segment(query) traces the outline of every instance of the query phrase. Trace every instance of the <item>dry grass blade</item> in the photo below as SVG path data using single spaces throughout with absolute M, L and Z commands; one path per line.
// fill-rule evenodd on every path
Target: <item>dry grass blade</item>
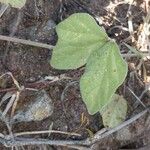
M 8 103 L 2 115 L 3 115 L 4 117 L 12 106 L 11 117 L 12 117 L 15 111 L 15 109 L 17 105 L 17 103 L 19 99 L 20 93 L 24 88 L 20 86 L 18 82 L 15 78 L 11 72 L 8 72 L 6 73 L 1 76 L 0 77 L 1 78 L 6 75 L 9 75 L 12 79 L 14 83 L 18 90 L 15 94 L 12 94 L 12 95 L 9 102 Z M 2 104 L 4 100 L 0 103 Z
M 7 75 L 9 75 L 12 79 L 14 83 L 18 89 L 18 90 L 22 90 L 22 88 L 19 84 L 17 80 L 15 78 L 11 72 L 6 72 L 6 73 L 0 76 L 0 79 Z
M 140 31 L 139 30 L 139 35 L 137 43 L 138 43 L 138 47 L 140 47 L 140 51 L 141 51 L 144 52 L 142 51 L 149 52 L 149 56 L 150 54 L 150 38 L 149 40 L 150 33 L 150 29 L 149 31 L 150 27 L 150 8 L 148 12 L 147 11 L 147 16 L 145 17 L 143 25 Z
M 11 98 L 6 107 L 2 114 L 4 116 L 6 116 L 7 113 L 12 106 L 16 98 L 16 94 L 13 94 L 11 97 Z
M 139 97 L 128 87 L 127 86 L 128 89 L 138 101 L 144 108 L 146 108 L 145 104 L 141 101 Z
M 0 13 L 0 19 L 2 16 L 9 6 L 9 5 L 4 4 L 1 6 Z
M 41 134 L 54 133 L 63 134 L 73 136 L 82 136 L 79 134 L 71 132 L 67 132 L 54 130 L 46 130 L 44 131 L 31 131 L 16 133 L 14 133 L 14 136 L 18 136 L 29 135 Z
M 16 93 L 16 96 L 12 106 L 11 115 L 11 117 L 13 117 L 17 104 L 19 100 L 20 92 L 18 90 Z
M 8 100 L 10 99 L 8 98 L 11 98 L 14 93 L 15 92 L 7 92 L 1 99 L 0 104 L 0 108 L 2 104 Z

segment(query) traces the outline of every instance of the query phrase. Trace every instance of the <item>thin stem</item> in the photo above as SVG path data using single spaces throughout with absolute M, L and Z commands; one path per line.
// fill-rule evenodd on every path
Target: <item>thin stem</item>
M 0 35 L 0 40 L 13 42 L 18 43 L 24 44 L 27 45 L 39 47 L 43 48 L 52 49 L 54 48 L 54 46 L 47 44 L 36 42 L 28 40 L 21 39 L 13 37 L 6 36 L 2 35 Z
M 55 47 L 52 45 L 46 44 L 33 41 L 21 39 L 13 37 L 6 36 L 2 35 L 0 35 L 0 40 L 13 42 L 18 43 L 19 43 L 32 46 L 40 47 L 43 48 L 52 49 Z M 121 53 L 122 57 L 128 58 L 132 57 L 136 57 L 139 55 L 135 54 L 122 54 Z M 144 53 L 142 54 L 144 57 L 148 57 L 149 55 L 149 53 Z

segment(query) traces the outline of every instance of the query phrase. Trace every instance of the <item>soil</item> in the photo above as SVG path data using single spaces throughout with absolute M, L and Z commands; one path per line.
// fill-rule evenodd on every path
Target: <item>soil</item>
M 75 70 L 57 70 L 51 67 L 49 62 L 52 54 L 52 50 L 4 41 L 0 41 L 0 76 L 7 72 L 11 72 L 20 85 L 37 89 L 44 89 L 53 101 L 54 109 L 53 114 L 49 117 L 41 121 L 22 122 L 13 124 L 12 127 L 12 132 L 15 133 L 29 131 L 39 131 L 52 129 L 67 132 L 75 132 L 82 135 L 80 136 L 71 136 L 59 134 L 51 134 L 30 135 L 27 137 L 38 138 L 47 138 L 55 140 L 82 140 L 96 133 L 104 127 L 100 114 L 89 115 L 85 105 L 81 97 L 79 86 L 79 80 L 84 71 L 84 68 L 80 68 Z M 97 19 L 98 24 L 104 27 L 110 38 L 114 38 L 121 47 L 121 52 L 125 53 L 129 50 L 121 43 L 125 42 L 132 46 L 136 46 L 136 42 L 138 38 L 138 34 L 137 33 L 141 24 L 143 24 L 143 19 L 147 13 L 145 7 L 145 1 L 139 0 L 133 5 L 130 6 L 125 0 L 50 0 L 39 0 L 33 1 L 27 0 L 26 5 L 20 10 L 10 7 L 8 8 L 0 19 L 0 34 L 49 44 L 55 45 L 57 41 L 57 35 L 55 31 L 55 26 L 60 22 L 72 14 L 78 12 L 85 12 L 90 14 Z M 91 149 L 99 150 L 104 149 L 138 149 L 150 144 L 150 119 L 149 115 L 145 115 L 145 116 L 132 123 L 131 125 L 93 145 L 92 145 Z M 146 83 L 142 73 L 144 68 L 140 67 L 139 74 L 135 73 L 135 69 L 141 60 L 138 57 L 127 59 L 129 69 L 127 77 L 122 86 L 118 88 L 117 93 L 124 96 L 128 103 L 128 112 L 127 119 L 142 111 L 143 107 L 138 103 L 136 98 L 127 87 L 129 87 L 139 97 L 145 89 L 145 85 Z M 35 91 L 25 90 L 21 92 L 15 113 L 34 101 L 34 98 L 37 93 Z M 0 79 L 0 98 L 2 99 L 7 92 L 2 92 L 2 90 L 10 88 L 12 90 L 15 86 L 10 76 L 6 75 L 4 78 Z M 122 28 L 116 28 L 116 26 L 124 27 L 128 28 L 128 19 L 127 15 L 130 7 L 135 34 L 134 33 L 135 41 L 129 40 L 130 33 Z M 51 83 L 41 84 L 37 84 L 37 82 L 42 80 L 47 76 L 60 76 L 62 73 L 71 78 Z M 24 149 L 44 149 L 61 150 L 69 148 L 56 146 L 45 146 L 25 146 Z M 150 106 L 150 94 L 146 92 L 141 99 L 145 106 Z M 147 77 L 150 77 L 150 62 L 148 59 L 144 64 Z M 6 125 L 2 122 L 0 122 L 0 133 L 9 134 Z M 6 107 L 7 101 L 1 106 L 1 112 Z M 0 145 L 0 149 L 3 150 L 10 149 Z M 16 92 L 13 89 L 12 92 Z M 22 149 L 19 146 L 18 149 Z

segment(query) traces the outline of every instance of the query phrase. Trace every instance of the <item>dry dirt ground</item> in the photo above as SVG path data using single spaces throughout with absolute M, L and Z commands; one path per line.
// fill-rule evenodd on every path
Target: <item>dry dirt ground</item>
M 44 89 L 51 99 L 54 106 L 53 112 L 51 116 L 41 121 L 17 122 L 11 125 L 11 132 L 14 133 L 30 131 L 55 130 L 80 134 L 82 136 L 70 135 L 66 135 L 58 133 L 30 135 L 22 136 L 26 138 L 35 138 L 33 139 L 43 138 L 51 140 L 63 140 L 70 141 L 83 140 L 89 137 L 92 138 L 94 134 L 104 128 L 100 114 L 98 113 L 92 116 L 88 114 L 86 107 L 81 98 L 78 82 L 84 70 L 83 68 L 72 70 L 62 71 L 53 69 L 49 63 L 51 56 L 52 50 L 0 40 L 0 76 L 7 72 L 11 72 L 20 85 L 40 90 Z M 142 31 L 142 26 L 144 23 L 144 18 L 148 15 L 148 0 L 135 0 L 132 4 L 132 0 L 31 0 L 27 0 L 26 5 L 20 10 L 10 7 L 9 6 L 0 19 L 0 35 L 4 35 L 29 40 L 55 45 L 57 41 L 57 36 L 55 30 L 55 26 L 60 22 L 72 14 L 78 12 L 85 12 L 90 14 L 97 19 L 97 22 L 104 27 L 110 38 L 114 38 L 119 45 L 122 53 L 128 53 L 129 49 L 122 43 L 126 43 L 139 49 L 143 46 L 138 43 L 140 34 Z M 126 120 L 143 111 L 146 107 L 150 105 L 150 92 L 147 88 L 150 81 L 150 60 L 147 58 L 141 61 L 141 59 L 137 57 L 129 57 L 125 58 L 128 63 L 129 69 L 127 77 L 122 86 L 120 86 L 116 92 L 124 96 L 128 103 L 128 114 Z M 139 149 L 141 150 L 150 149 L 150 120 L 149 113 L 146 113 L 137 120 L 132 122 L 131 124 L 100 140 L 91 146 L 90 149 L 100 150 L 105 149 L 115 150 L 118 149 Z M 19 98 L 14 115 L 21 110 L 28 107 L 30 103 L 32 104 L 38 92 L 27 90 L 23 90 L 20 95 Z M 10 76 L 6 75 L 0 79 L 0 102 L 7 93 L 15 94 L 17 90 Z M 13 149 L 40 150 L 61 150 L 74 149 L 62 146 L 31 145 L 29 146 L 17 146 Z M 47 76 L 56 76 L 61 77 L 62 74 L 72 79 L 65 79 L 54 82 L 40 82 Z M 2 118 L 0 124 L 0 133 L 5 134 L 11 133 Z M 9 101 L 5 101 L 0 107 L 1 112 L 3 112 Z M 130 19 L 131 19 L 133 27 L 133 32 L 130 32 L 128 24 Z M 2 150 L 11 149 L 0 144 L 0 149 Z M 10 116 L 11 111 L 8 111 L 8 116 Z M 3 6 L 0 3 L 0 8 Z

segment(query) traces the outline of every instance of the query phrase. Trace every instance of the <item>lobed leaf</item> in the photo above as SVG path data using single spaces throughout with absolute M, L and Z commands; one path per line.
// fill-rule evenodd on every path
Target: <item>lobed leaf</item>
M 80 88 L 82 97 L 85 103 L 90 114 L 94 114 L 99 111 L 107 105 L 110 101 L 117 88 L 122 84 L 126 76 L 127 72 L 127 65 L 126 63 L 121 56 L 120 51 L 116 43 L 112 41 L 108 42 L 102 47 L 94 51 L 89 58 L 87 62 L 86 69 L 84 75 L 81 77 L 80 82 Z
M 105 127 L 109 127 L 111 128 L 115 127 L 125 120 L 126 115 L 127 111 L 127 103 L 125 99 L 121 96 L 116 94 L 114 94 L 111 101 L 108 104 L 100 113 L 101 113 L 103 119 L 103 123 Z
M 117 88 L 122 84 L 126 76 L 127 72 L 127 65 L 121 56 L 120 51 L 116 43 L 110 40 L 107 35 L 103 30 L 103 29 L 99 27 L 94 19 L 89 15 L 85 13 L 77 13 L 72 15 L 67 19 L 60 23 L 56 28 L 58 36 L 58 41 L 53 51 L 51 60 L 51 64 L 54 68 L 59 69 L 75 69 L 87 63 L 86 68 L 84 75 L 80 78 L 80 86 L 82 98 L 85 103 L 90 114 L 93 114 L 99 111 L 106 106 L 110 101 Z
M 108 39 L 107 35 L 100 26 L 98 26 L 95 20 L 89 15 L 85 13 L 77 13 L 72 15 L 68 18 L 62 22 L 57 25 L 56 29 L 58 36 L 58 41 L 54 49 L 53 48 L 53 52 L 51 60 L 51 64 L 54 68 L 59 69 L 75 69 L 80 67 L 85 64 L 86 64 L 87 60 L 93 50 L 100 48 Z

